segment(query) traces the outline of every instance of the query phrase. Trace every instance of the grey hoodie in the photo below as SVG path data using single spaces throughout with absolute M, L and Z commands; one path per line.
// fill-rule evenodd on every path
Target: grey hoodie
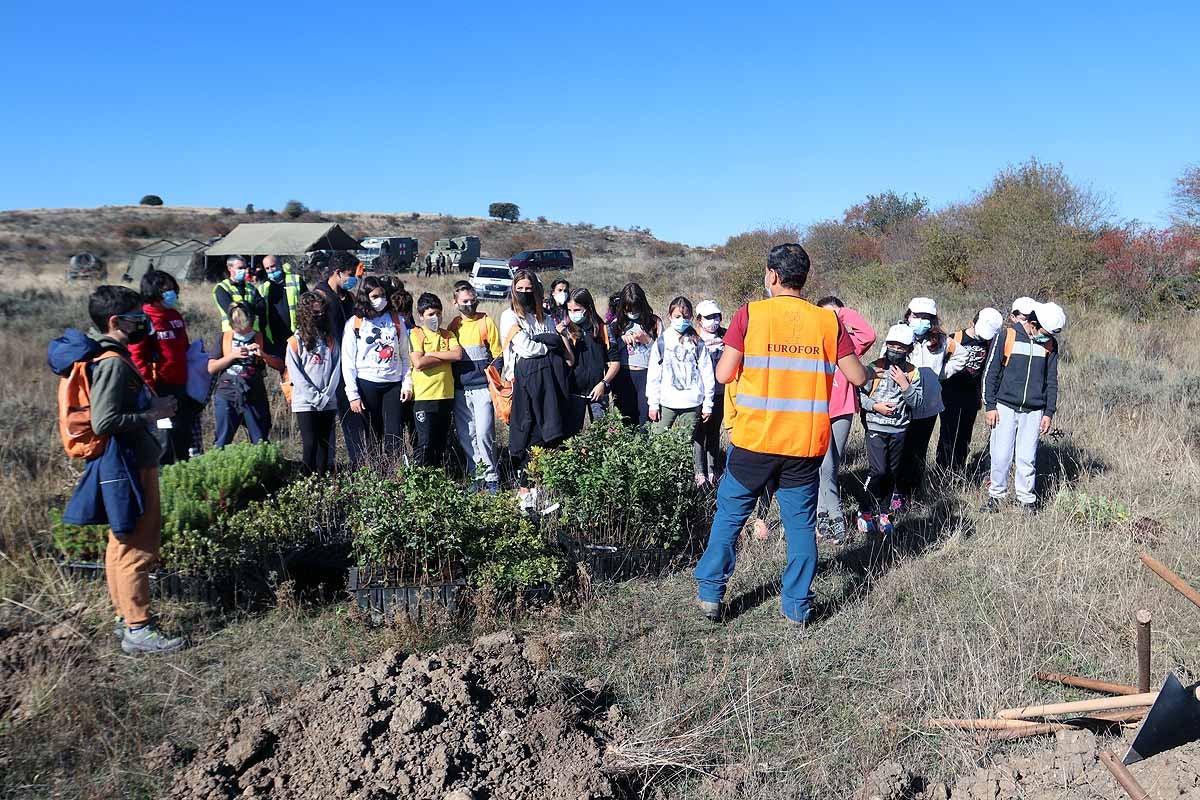
M 336 338 L 318 339 L 315 350 L 309 351 L 297 337 L 292 337 L 288 343 L 285 354 L 288 377 L 292 384 L 291 408 L 293 412 L 316 411 L 325 411 L 336 407 L 336 392 L 341 378 L 340 363 L 340 348 Z
M 903 391 L 889 373 L 890 364 L 884 359 L 879 359 L 867 365 L 869 373 L 876 366 L 885 370 L 882 377 L 870 380 L 858 390 L 868 430 L 889 433 L 900 433 L 905 431 L 911 421 L 913 409 L 920 405 L 923 394 L 922 383 L 919 370 L 910 363 L 904 362 L 898 366 L 908 374 L 911 382 L 909 388 Z M 895 411 L 892 417 L 877 413 L 872 409 L 877 402 L 895 406 Z

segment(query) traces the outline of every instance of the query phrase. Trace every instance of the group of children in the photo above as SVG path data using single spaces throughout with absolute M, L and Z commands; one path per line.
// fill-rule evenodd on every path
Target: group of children
M 210 361 L 217 447 L 230 443 L 241 426 L 253 443 L 269 437 L 271 421 L 265 374 L 277 370 L 302 439 L 302 464 L 315 473 L 334 468 L 338 416 L 352 466 L 374 457 L 400 459 L 409 449 L 417 465 L 454 465 L 474 478 L 479 490 L 500 491 L 493 400 L 497 389 L 511 388 L 508 448 L 523 503 L 535 503 L 524 470 L 533 446 L 554 446 L 615 407 L 626 420 L 658 432 L 682 426 L 692 431 L 696 486 L 715 485 L 723 472 L 722 432 L 736 417 L 736 384 L 718 385 L 714 369 L 725 347 L 721 307 L 709 298 L 696 306 L 684 295 L 670 300 L 665 320 L 655 314 L 641 286 L 632 281 L 609 298 L 607 314 L 601 318 L 590 292 L 559 277 L 546 291 L 535 272 L 519 270 L 499 324 L 479 309 L 474 288 L 464 280 L 454 284 L 451 312 L 433 292 L 414 299 L 397 278 L 354 275 L 350 265 L 333 262 L 317 287 L 298 296 L 295 330 L 280 358 L 267 351 L 253 310 L 233 301 L 223 311 L 229 327 Z M 983 308 L 968 327 L 949 334 L 942 327 L 935 299 L 920 297 L 911 300 L 901 321 L 888 329 L 867 386 L 857 389 L 835 372 L 829 406 L 832 435 L 821 473 L 817 526 L 822 537 L 840 543 L 848 537 L 837 476 L 854 416 L 862 419 L 869 472 L 856 521 L 859 532 L 891 534 L 895 515 L 921 488 L 935 422 L 942 420 L 935 461 L 944 472 L 963 473 L 978 412 L 983 406 L 992 434 L 993 473 L 986 512 L 997 508 L 1007 489 L 1007 472 L 1016 458 L 1018 501 L 1030 506 L 1037 441 L 1056 409 L 1057 365 L 1054 337 L 1066 322 L 1060 307 L 1022 297 L 1014 303 L 1007 324 L 997 309 Z M 186 329 L 175 309 L 179 288 L 166 273 L 150 272 L 142 285 L 146 313 L 156 322 L 158 358 L 132 350 L 152 389 L 180 399 L 180 417 L 197 410 L 182 392 L 181 349 L 187 349 Z M 876 344 L 876 333 L 862 316 L 831 295 L 816 304 L 834 312 L 861 358 Z

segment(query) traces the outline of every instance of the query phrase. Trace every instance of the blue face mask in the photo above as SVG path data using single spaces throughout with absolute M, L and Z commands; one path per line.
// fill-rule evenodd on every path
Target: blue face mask
M 178 300 L 178 292 L 174 290 L 169 290 L 162 293 L 162 300 L 163 304 L 166 308 L 173 309 L 177 306 Z
M 280 281 L 284 276 L 284 272 L 278 269 L 268 273 L 268 278 L 272 281 Z
M 1051 337 L 1048 334 L 1040 333 L 1032 336 L 1032 341 L 1036 343 L 1043 344 L 1049 341 Z
M 672 328 L 678 333 L 683 333 L 691 327 L 691 323 L 688 319 L 681 317 L 676 317 L 671 319 Z
M 351 276 L 346 279 L 342 285 L 342 288 L 348 291 L 353 290 L 356 286 L 358 282 L 358 278 L 355 276 Z
M 929 332 L 932 326 L 931 321 L 921 318 L 915 318 L 915 317 L 910 320 L 909 325 L 915 336 L 923 336 Z
M 246 271 L 244 268 L 242 269 L 235 270 L 233 277 L 233 281 L 236 283 L 244 283 L 246 276 Z

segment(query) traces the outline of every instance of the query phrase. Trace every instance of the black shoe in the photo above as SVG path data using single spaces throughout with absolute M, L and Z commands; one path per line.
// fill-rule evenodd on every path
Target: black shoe
M 704 617 L 714 624 L 720 624 L 723 620 L 723 603 L 713 602 L 701 600 L 697 602 Z
M 997 513 L 1001 511 L 1001 503 L 1000 499 L 994 497 L 990 497 L 980 509 L 980 513 Z

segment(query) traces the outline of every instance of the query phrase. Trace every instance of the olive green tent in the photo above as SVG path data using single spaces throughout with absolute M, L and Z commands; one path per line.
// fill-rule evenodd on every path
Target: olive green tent
M 148 269 L 153 268 L 170 273 L 180 283 L 203 279 L 203 253 L 207 246 L 204 242 L 191 239 L 178 244 L 174 244 L 163 240 L 133 253 L 126 275 L 130 281 L 138 282 Z M 172 246 L 163 248 L 164 243 Z
M 359 250 L 359 242 L 334 223 L 242 223 L 221 240 L 210 247 L 205 254 L 209 257 L 236 255 L 254 256 L 263 255 L 295 255 L 318 250 Z

